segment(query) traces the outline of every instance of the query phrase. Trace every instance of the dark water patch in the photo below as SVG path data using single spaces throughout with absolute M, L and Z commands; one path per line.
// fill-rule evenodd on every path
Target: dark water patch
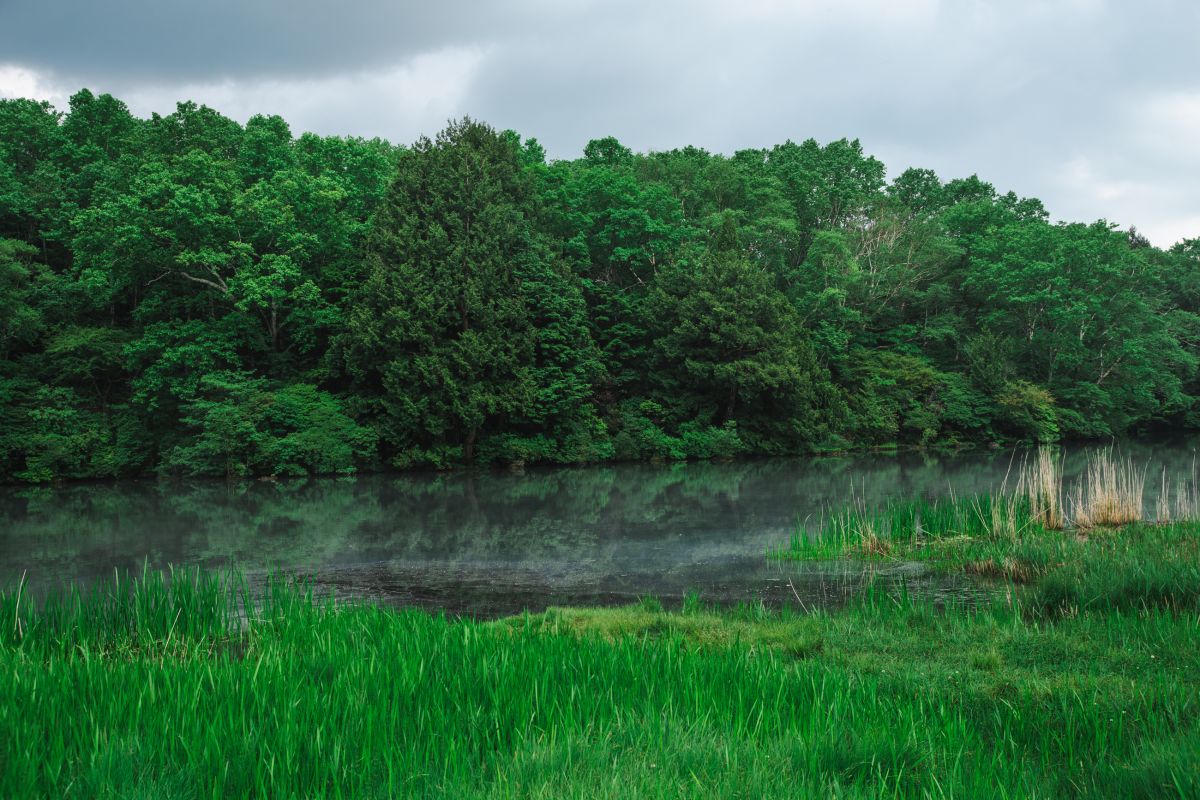
M 479 563 L 385 563 L 323 570 L 311 576 L 318 590 L 331 591 L 341 597 L 368 599 L 403 606 L 415 606 L 478 617 L 490 617 L 541 611 L 552 606 L 619 606 L 652 596 L 669 609 L 679 609 L 688 595 L 697 594 L 701 603 L 728 608 L 743 604 L 761 604 L 772 610 L 787 606 L 809 609 L 839 607 L 868 588 L 889 593 L 906 592 L 949 602 L 972 603 L 991 591 L 984 583 L 962 576 L 940 574 L 917 562 L 875 564 L 858 562 L 772 563 L 757 555 L 678 565 L 666 570 L 631 570 L 615 572 L 562 565 L 545 565 L 515 569 L 508 565 Z

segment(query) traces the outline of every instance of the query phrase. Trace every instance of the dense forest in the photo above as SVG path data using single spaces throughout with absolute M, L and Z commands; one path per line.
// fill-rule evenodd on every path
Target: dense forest
M 611 137 L 590 141 L 579 159 L 550 161 L 537 141 L 466 119 L 408 147 L 358 138 L 295 136 L 280 117 L 255 116 L 243 125 L 203 106 L 181 102 L 174 114 L 138 119 L 118 99 L 84 90 L 64 113 L 32 100 L 0 100 L 0 479 L 31 481 L 134 475 L 289 475 L 476 463 L 576 462 L 793 453 L 895 445 L 945 445 L 1113 436 L 1154 427 L 1197 428 L 1200 238 L 1162 249 L 1109 223 L 1053 224 L 1039 200 L 1000 193 L 977 177 L 944 181 L 929 170 L 909 169 L 893 179 L 856 141 L 786 143 L 722 156 L 692 147 L 638 155 Z

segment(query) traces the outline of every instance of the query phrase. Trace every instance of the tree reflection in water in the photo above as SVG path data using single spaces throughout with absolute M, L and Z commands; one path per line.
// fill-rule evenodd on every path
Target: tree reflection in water
M 1022 451 L 930 452 L 660 465 L 638 464 L 500 472 L 389 475 L 237 484 L 134 481 L 0 490 L 0 579 L 12 581 L 26 570 L 34 586 L 111 574 L 113 570 L 180 564 L 214 567 L 235 564 L 252 576 L 276 569 L 311 575 L 343 592 L 460 610 L 500 613 L 558 603 L 616 603 L 650 593 L 670 599 L 695 588 L 712 600 L 783 602 L 795 586 L 809 602 L 838 602 L 865 582 L 863 565 L 776 564 L 764 558 L 765 551 L 784 542 L 795 527 L 856 496 L 876 505 L 891 497 L 962 495 L 996 490 Z M 1194 448 L 1188 443 L 1132 442 L 1121 447 L 1156 475 L 1163 465 L 1175 474 L 1191 473 Z M 884 578 L 956 592 L 962 585 L 930 578 L 912 564 L 887 567 Z M 1067 454 L 1067 482 L 1083 468 L 1085 455 L 1079 447 Z

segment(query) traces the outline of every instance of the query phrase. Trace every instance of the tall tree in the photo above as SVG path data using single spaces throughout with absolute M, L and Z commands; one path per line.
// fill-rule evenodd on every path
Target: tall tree
M 541 396 L 558 388 L 546 383 L 545 360 L 569 366 L 591 342 L 576 332 L 560 338 L 561 351 L 554 351 L 539 330 L 560 310 L 580 320 L 582 305 L 568 302 L 576 290 L 535 229 L 536 210 L 533 180 L 512 140 L 481 123 L 465 119 L 451 124 L 433 140 L 421 139 L 400 159 L 397 175 L 377 215 L 368 246 L 369 277 L 351 299 L 347 331 L 337 342 L 336 358 L 368 400 L 394 463 L 473 461 L 481 438 L 511 430 L 515 421 L 538 416 Z M 565 298 L 569 304 L 552 310 L 550 302 Z

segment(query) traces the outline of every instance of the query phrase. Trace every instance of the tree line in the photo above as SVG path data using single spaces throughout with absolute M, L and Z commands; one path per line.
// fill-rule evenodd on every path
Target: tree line
M 461 464 L 673 459 L 1115 436 L 1157 427 L 1197 428 L 1200 239 L 1164 250 L 1107 222 L 1052 224 L 1042 202 L 999 191 L 975 176 L 945 181 L 927 169 L 908 169 L 892 180 L 857 141 L 794 142 L 722 155 L 691 147 L 639 155 L 611 137 L 589 141 L 581 158 L 549 161 L 539 142 L 465 118 L 405 148 L 377 139 L 294 135 L 281 117 L 254 116 L 244 126 L 204 106 L 181 102 L 172 115 L 135 118 L 120 100 L 83 90 L 64 113 L 32 100 L 0 100 L 0 478 L 31 481 L 139 475 L 298 475 Z

